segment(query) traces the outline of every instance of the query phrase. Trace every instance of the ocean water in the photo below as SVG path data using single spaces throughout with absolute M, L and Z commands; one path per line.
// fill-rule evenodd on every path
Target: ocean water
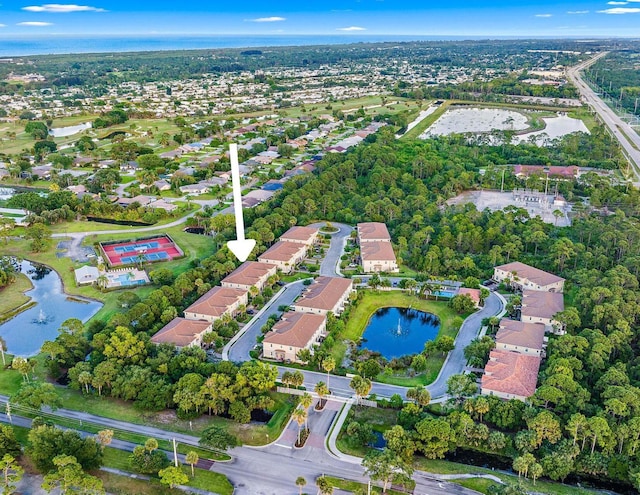
M 35 37 L 0 37 L 0 57 L 12 57 L 32 55 L 83 53 L 127 52 L 228 48 L 283 46 L 302 46 L 378 42 L 396 42 L 447 40 L 480 39 L 472 37 L 438 36 L 364 35 L 240 35 L 200 36 L 177 35 L 167 36 L 154 35 L 142 36 L 127 36 L 52 35 Z

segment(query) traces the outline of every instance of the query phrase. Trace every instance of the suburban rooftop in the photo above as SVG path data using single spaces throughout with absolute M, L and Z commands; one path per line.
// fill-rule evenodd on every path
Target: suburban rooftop
M 540 286 L 544 286 L 566 280 L 556 275 L 517 261 L 506 264 L 496 267 L 496 269 L 511 273 L 515 273 L 515 275 L 521 279 L 526 279 Z

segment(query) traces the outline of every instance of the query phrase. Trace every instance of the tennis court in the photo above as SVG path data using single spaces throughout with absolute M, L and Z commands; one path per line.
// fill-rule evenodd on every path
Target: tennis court
M 128 241 L 100 243 L 100 246 L 109 265 L 114 266 L 134 264 L 138 264 L 144 262 L 151 262 L 168 261 L 183 256 L 183 252 L 168 235 L 163 235 L 150 238 L 140 239 Z

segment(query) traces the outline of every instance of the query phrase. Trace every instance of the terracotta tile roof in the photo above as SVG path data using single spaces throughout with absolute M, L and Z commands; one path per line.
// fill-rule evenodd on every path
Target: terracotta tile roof
M 307 250 L 306 245 L 284 241 L 279 241 L 258 257 L 259 261 L 266 260 L 273 260 L 286 262 L 291 260 L 297 256 L 302 251 Z
M 541 358 L 537 356 L 532 356 L 509 351 L 491 350 L 489 361 L 485 368 L 485 373 L 482 377 L 481 384 L 481 389 L 524 397 L 529 397 L 535 393 L 539 368 L 541 362 Z
M 377 240 L 384 239 L 391 240 L 387 227 L 384 223 L 376 222 L 369 222 L 367 223 L 360 223 L 357 225 L 358 237 L 360 242 L 364 242 L 372 240 Z
M 516 276 L 522 279 L 526 279 L 540 286 L 544 286 L 566 280 L 556 275 L 516 261 L 500 266 L 496 267 L 496 269 L 511 273 L 515 272 Z
M 300 348 L 306 347 L 314 335 L 326 320 L 325 316 L 298 312 L 289 312 L 282 315 L 282 319 L 273 326 L 272 330 L 267 333 L 263 342 L 283 345 Z
M 311 227 L 295 226 L 291 228 L 280 237 L 280 240 L 285 241 L 290 240 L 304 241 L 308 241 L 318 234 L 318 229 Z
M 222 283 L 236 284 L 250 286 L 254 286 L 260 283 L 263 278 L 275 273 L 276 269 L 275 265 L 251 261 L 247 261 L 241 265 L 235 270 L 222 280 Z
M 324 310 L 332 310 L 348 290 L 349 292 L 352 288 L 352 280 L 343 278 L 321 276 L 316 279 L 307 289 L 299 300 L 295 302 L 295 306 Z
M 467 295 L 471 298 L 474 303 L 479 304 L 480 302 L 481 291 L 479 289 L 465 288 L 463 287 L 458 290 L 458 295 Z
M 230 307 L 248 294 L 248 290 L 240 289 L 221 287 L 214 287 L 183 311 L 187 312 L 215 316 L 222 316 Z
M 189 345 L 194 341 L 195 337 L 211 328 L 211 323 L 200 320 L 190 320 L 178 317 L 173 320 L 151 337 L 151 342 L 156 344 L 165 343 L 170 343 L 180 347 L 184 347 Z
M 376 261 L 381 260 L 396 261 L 396 257 L 390 242 L 376 241 L 361 243 L 360 250 L 362 259 L 366 261 Z
M 545 332 L 545 325 L 541 323 L 529 323 L 506 319 L 500 320 L 499 329 L 496 335 L 496 344 L 507 344 L 525 348 L 536 349 L 542 349 Z
M 547 318 L 552 318 L 555 314 L 564 310 L 564 298 L 562 293 L 558 293 L 529 290 L 524 290 L 522 297 L 522 307 L 521 312 L 522 316 L 529 316 Z
M 547 173 L 551 176 L 574 177 L 578 175 L 579 171 L 579 167 L 575 166 L 549 166 L 549 167 L 533 165 L 514 165 L 514 175 L 522 175 L 529 176 L 536 173 L 544 174 Z

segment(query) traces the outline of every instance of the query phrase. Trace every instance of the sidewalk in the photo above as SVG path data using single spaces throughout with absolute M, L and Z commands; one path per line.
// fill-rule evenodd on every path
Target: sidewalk
M 336 446 L 336 441 L 339 434 L 351 408 L 354 403 L 354 399 L 350 398 L 345 404 L 330 429 L 330 435 L 326 442 L 325 447 L 327 452 L 334 457 L 344 462 L 360 466 L 363 463 L 361 458 L 342 453 Z

